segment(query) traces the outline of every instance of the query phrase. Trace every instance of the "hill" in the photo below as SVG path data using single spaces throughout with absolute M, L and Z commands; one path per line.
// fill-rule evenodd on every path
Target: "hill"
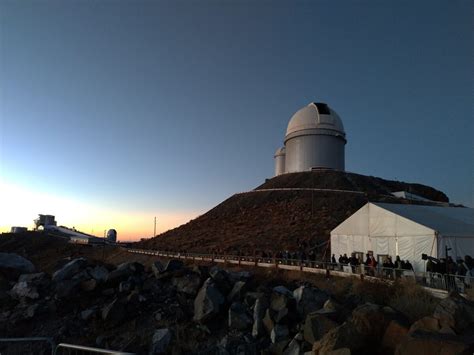
M 266 180 L 264 184 L 251 191 L 233 195 L 203 215 L 179 227 L 166 232 L 154 238 L 138 243 L 137 247 L 154 249 L 205 252 L 216 250 L 231 252 L 241 251 L 247 254 L 259 250 L 273 251 L 289 249 L 296 250 L 300 244 L 305 243 L 310 247 L 315 246 L 327 241 L 331 230 L 369 201 L 376 202 L 417 203 L 413 201 L 396 198 L 389 193 L 396 191 L 406 191 L 434 201 L 449 202 L 448 197 L 440 191 L 425 185 L 386 180 L 380 178 L 330 170 L 285 174 Z M 323 253 L 325 246 L 316 251 Z

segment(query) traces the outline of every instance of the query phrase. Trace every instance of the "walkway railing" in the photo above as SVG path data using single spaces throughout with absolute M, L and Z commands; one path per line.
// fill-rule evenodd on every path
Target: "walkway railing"
M 422 286 L 435 289 L 449 291 L 455 290 L 462 293 L 471 288 L 474 283 L 474 276 L 453 275 L 427 272 L 415 272 L 411 270 L 392 268 L 377 267 L 373 268 L 365 265 L 353 265 L 327 262 L 323 261 L 281 258 L 254 256 L 243 256 L 228 254 L 188 253 L 168 251 L 162 251 L 146 249 L 126 249 L 131 253 L 197 261 L 202 261 L 262 267 L 273 267 L 277 268 L 330 275 L 331 274 L 344 277 L 351 276 L 355 276 L 388 280 L 393 280 L 402 278 L 407 279 L 411 279 Z
M 40 354 L 44 355 L 48 354 L 55 355 L 92 355 L 96 354 L 119 355 L 134 355 L 135 353 L 124 352 L 78 345 L 62 343 L 56 345 L 52 338 L 44 337 L 26 337 L 22 338 L 0 338 L 0 355 L 19 355 Z

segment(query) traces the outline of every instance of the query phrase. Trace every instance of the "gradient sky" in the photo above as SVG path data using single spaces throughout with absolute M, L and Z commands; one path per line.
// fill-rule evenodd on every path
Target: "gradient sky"
M 152 235 L 154 215 L 158 217 L 158 233 L 196 217 L 234 193 L 251 189 L 273 175 L 273 153 L 282 144 L 286 126 L 293 112 L 312 101 L 326 102 L 341 116 L 347 133 L 346 170 L 358 173 L 430 185 L 445 192 L 453 202 L 474 206 L 473 81 L 473 1 L 225 1 L 0 1 L 0 232 L 14 225 L 30 226 L 38 213 L 51 213 L 62 224 L 99 235 L 107 228 L 117 228 L 120 240 Z

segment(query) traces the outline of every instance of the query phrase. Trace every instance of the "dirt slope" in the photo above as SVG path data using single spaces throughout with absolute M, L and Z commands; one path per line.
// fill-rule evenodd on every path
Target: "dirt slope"
M 235 194 L 203 215 L 179 227 L 164 233 L 152 239 L 138 243 L 138 247 L 155 249 L 209 252 L 214 249 L 233 251 L 241 250 L 245 253 L 251 253 L 255 250 L 295 250 L 303 240 L 311 247 L 327 240 L 331 230 L 369 201 L 409 203 L 409 201 L 394 198 L 389 192 L 404 190 L 436 201 L 447 202 L 448 198 L 444 193 L 427 186 L 386 180 L 362 175 L 332 171 L 317 171 L 282 175 L 267 181 L 253 191 L 242 194 Z M 277 189 L 298 189 L 301 188 L 347 190 L 347 192 L 299 190 L 273 190 Z M 324 252 L 324 246 L 318 252 Z

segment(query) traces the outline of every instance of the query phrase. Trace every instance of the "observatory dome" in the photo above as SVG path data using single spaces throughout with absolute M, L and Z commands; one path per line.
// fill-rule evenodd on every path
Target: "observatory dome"
M 283 147 L 277 150 L 274 156 L 275 164 L 275 175 L 286 173 L 309 171 L 316 168 L 332 169 L 344 171 L 345 167 L 345 152 L 346 136 L 343 124 L 337 113 L 324 103 L 315 103 L 313 102 L 297 111 L 291 118 L 288 124 Z
M 318 129 L 331 130 L 339 133 L 344 137 L 345 135 L 343 123 L 337 113 L 330 108 L 326 103 L 311 103 L 310 104 L 297 111 L 290 120 L 288 125 L 286 134 L 287 138 L 291 134 L 303 130 Z

